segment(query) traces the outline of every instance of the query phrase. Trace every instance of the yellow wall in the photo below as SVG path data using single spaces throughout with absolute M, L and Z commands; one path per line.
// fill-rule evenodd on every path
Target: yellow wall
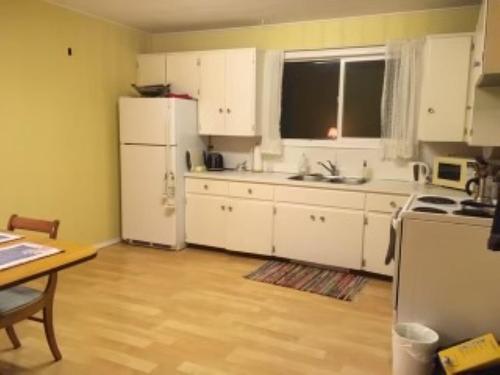
M 117 96 L 130 92 L 129 85 L 135 78 L 135 54 L 150 49 L 150 35 L 63 9 L 38 0 L 0 0 L 0 69 L 1 73 L 0 88 L 0 228 L 4 227 L 11 213 L 43 218 L 57 218 L 61 220 L 60 237 L 90 243 L 105 241 L 119 236 L 119 186 Z M 67 47 L 73 47 L 73 57 L 67 57 Z
M 330 48 L 375 45 L 380 45 L 391 39 L 411 38 L 434 33 L 465 32 L 474 30 L 478 13 L 478 7 L 465 7 L 443 10 L 435 10 L 332 19 L 319 21 L 303 22 L 203 31 L 159 34 L 153 35 L 152 49 L 154 52 L 169 51 L 201 50 L 205 49 L 246 47 L 292 49 L 307 49 Z
M 130 92 L 129 84 L 135 79 L 135 54 L 139 52 L 244 47 L 299 49 L 381 44 L 388 39 L 419 36 L 430 33 L 468 31 L 473 29 L 477 15 L 477 7 L 361 17 L 209 31 L 151 35 L 89 17 L 37 0 L 0 0 L 0 72 L 0 165 L 2 176 L 0 186 L 0 229 L 12 212 L 35 217 L 58 218 L 62 221 L 60 237 L 94 244 L 119 236 L 119 183 L 117 97 Z M 65 50 L 73 47 L 73 57 L 68 57 Z

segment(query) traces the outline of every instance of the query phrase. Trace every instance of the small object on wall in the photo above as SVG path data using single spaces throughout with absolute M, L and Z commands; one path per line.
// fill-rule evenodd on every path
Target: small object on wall
M 72 56 L 72 49 L 73 48 L 69 47 L 68 46 L 67 51 L 68 56 Z

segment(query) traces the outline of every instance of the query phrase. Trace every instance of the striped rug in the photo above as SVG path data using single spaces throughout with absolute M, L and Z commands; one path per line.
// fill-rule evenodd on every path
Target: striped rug
M 335 298 L 346 301 L 352 301 L 354 297 L 363 287 L 367 281 L 366 277 L 353 274 L 346 271 L 343 271 L 321 268 L 292 262 L 280 261 L 268 261 L 256 270 L 245 276 L 248 279 L 272 284 L 309 292 Z

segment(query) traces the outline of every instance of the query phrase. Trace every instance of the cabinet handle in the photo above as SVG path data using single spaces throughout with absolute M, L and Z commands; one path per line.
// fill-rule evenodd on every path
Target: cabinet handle
M 253 194 L 253 191 L 250 187 L 248 190 L 248 194 L 251 194 L 249 195 Z
M 208 190 L 208 185 L 206 184 L 202 187 L 206 190 Z
M 234 211 L 233 210 L 233 209 L 230 205 L 228 208 L 229 213 L 230 212 Z
M 223 211 L 225 211 L 225 207 L 223 204 L 221 207 L 222 212 Z
M 325 222 L 325 217 L 321 216 L 320 219 L 321 222 Z
M 231 113 L 231 109 L 227 108 L 227 110 L 226 110 L 229 115 Z
M 428 113 L 430 114 L 434 114 L 435 113 L 435 109 L 431 107 L 428 108 Z
M 223 113 L 223 109 L 221 108 L 219 108 L 219 113 Z
M 391 200 L 390 205 L 392 208 L 396 208 L 397 206 L 396 202 L 394 201 L 392 201 Z
M 310 215 L 310 219 L 313 221 L 317 220 L 316 219 L 315 215 Z

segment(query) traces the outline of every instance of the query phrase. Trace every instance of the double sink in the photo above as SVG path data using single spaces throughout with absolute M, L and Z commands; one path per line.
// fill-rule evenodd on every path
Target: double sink
M 354 176 L 355 177 L 347 176 L 336 176 L 330 175 L 326 176 L 318 173 L 319 174 L 305 174 L 295 175 L 287 178 L 290 180 L 299 181 L 317 182 L 326 183 L 344 184 L 353 185 L 359 185 L 367 182 L 366 178 Z

